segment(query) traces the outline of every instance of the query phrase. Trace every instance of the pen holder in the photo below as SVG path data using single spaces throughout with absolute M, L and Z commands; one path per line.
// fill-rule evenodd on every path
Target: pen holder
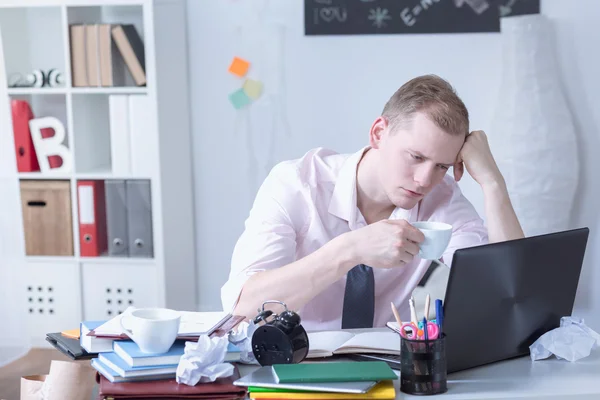
M 401 362 L 400 385 L 400 390 L 405 393 L 417 395 L 431 395 L 443 393 L 447 391 L 447 367 L 445 347 L 445 336 L 443 333 L 440 338 L 433 340 L 413 340 L 407 339 L 401 336 L 400 350 Z

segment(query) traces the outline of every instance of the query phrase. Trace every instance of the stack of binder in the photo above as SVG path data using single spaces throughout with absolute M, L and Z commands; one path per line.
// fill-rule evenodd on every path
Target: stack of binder
M 279 364 L 261 367 L 252 373 L 234 381 L 235 385 L 247 387 L 251 399 L 395 399 L 396 393 L 392 382 L 397 378 L 396 373 L 384 362 L 378 361 L 366 362 L 320 362 L 293 364 Z
M 103 255 L 122 257 L 137 257 L 152 258 L 154 253 L 152 219 L 151 184 L 149 180 L 133 179 L 129 180 L 81 180 L 77 182 L 79 207 L 79 219 L 80 251 L 82 257 L 95 257 Z

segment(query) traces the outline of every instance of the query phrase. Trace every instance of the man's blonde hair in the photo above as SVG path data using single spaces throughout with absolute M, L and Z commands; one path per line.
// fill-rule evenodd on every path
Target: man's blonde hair
M 424 75 L 412 79 L 404 84 L 393 94 L 384 107 L 382 114 L 388 121 L 392 129 L 404 127 L 411 122 L 413 114 L 417 112 L 423 112 L 441 129 L 450 134 L 457 135 L 467 135 L 469 128 L 469 119 L 468 110 L 451 85 L 445 80 L 436 75 Z

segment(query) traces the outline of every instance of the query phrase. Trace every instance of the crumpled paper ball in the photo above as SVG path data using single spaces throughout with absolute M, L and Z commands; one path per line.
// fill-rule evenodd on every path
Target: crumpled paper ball
M 230 363 L 225 363 L 224 361 L 228 346 L 228 336 L 210 338 L 208 335 L 201 335 L 196 342 L 186 342 L 184 352 L 177 367 L 176 376 L 176 382 L 194 386 L 200 382 L 214 382 L 216 379 L 231 376 L 234 372 L 234 366 Z
M 253 364 L 260 365 L 254 356 L 252 349 L 252 336 L 258 326 L 252 321 L 248 322 L 245 321 L 240 323 L 235 331 L 230 331 L 229 336 L 229 341 L 240 349 L 240 362 L 246 364 Z
M 530 346 L 530 356 L 533 361 L 550 357 L 553 353 L 559 359 L 564 359 L 573 362 L 590 355 L 592 349 L 600 346 L 600 335 L 585 324 L 583 319 L 571 317 L 562 317 L 560 323 L 560 327 L 554 329 L 544 334 Z

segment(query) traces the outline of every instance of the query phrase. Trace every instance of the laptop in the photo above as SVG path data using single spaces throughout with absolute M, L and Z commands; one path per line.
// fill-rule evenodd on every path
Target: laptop
M 544 333 L 560 326 L 561 317 L 571 315 L 575 298 L 589 233 L 588 227 L 578 229 L 461 249 L 456 251 L 453 258 L 444 303 L 444 315 L 443 330 L 446 336 L 447 373 L 455 372 L 503 360 L 529 355 L 529 346 Z M 358 361 L 375 360 L 385 361 L 394 369 L 401 369 L 400 356 L 379 354 L 352 354 L 348 357 Z
M 459 371 L 503 360 L 529 355 L 529 346 L 545 333 L 560 326 L 561 316 L 571 316 L 589 234 L 588 227 L 456 250 L 453 258 L 444 303 L 444 315 L 443 329 L 446 336 L 447 373 Z

